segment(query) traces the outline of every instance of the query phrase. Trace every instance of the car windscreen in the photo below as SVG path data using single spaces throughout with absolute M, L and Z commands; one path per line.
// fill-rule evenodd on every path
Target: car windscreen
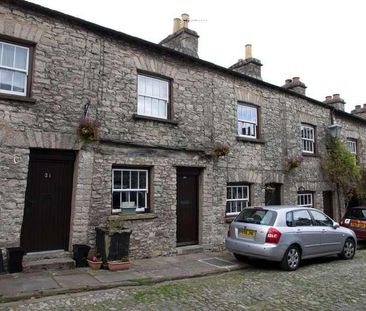
M 363 220 L 366 220 L 366 208 L 362 209 L 363 208 L 350 208 L 346 213 L 345 217 L 347 218 L 351 218 Z
M 236 218 L 235 221 L 238 222 L 249 223 L 265 225 L 272 226 L 274 223 L 276 219 L 277 214 L 276 212 L 271 210 L 260 209 L 246 208 L 248 209 L 244 209 Z

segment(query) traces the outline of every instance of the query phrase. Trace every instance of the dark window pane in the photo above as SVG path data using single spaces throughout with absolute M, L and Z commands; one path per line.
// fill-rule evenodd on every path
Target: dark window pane
M 138 189 L 138 172 L 136 171 L 131 171 L 131 189 Z
M 120 209 L 120 194 L 122 193 L 118 192 L 113 192 L 113 209 Z
M 130 189 L 130 172 L 128 171 L 123 171 L 123 189 Z
M 145 203 L 145 199 L 146 193 L 144 192 L 138 192 L 138 207 L 141 208 L 146 208 Z
M 235 221 L 239 222 L 248 223 L 253 223 L 257 224 L 268 225 L 270 226 L 274 224 L 277 214 L 276 212 L 262 209 L 258 209 L 248 208 L 250 209 L 245 209 L 239 214 L 235 220 Z
M 137 192 L 130 192 L 130 207 L 135 206 L 133 207 L 137 207 Z
M 114 171 L 114 186 L 113 184 L 114 189 L 121 189 L 121 171 Z
M 139 171 L 139 187 L 137 188 L 142 189 L 146 189 L 146 180 L 147 178 L 146 173 L 145 171 L 141 171 L 140 173 Z

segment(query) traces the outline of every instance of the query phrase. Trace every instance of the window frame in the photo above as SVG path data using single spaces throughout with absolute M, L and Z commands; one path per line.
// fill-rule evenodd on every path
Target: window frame
M 118 192 L 122 193 L 124 192 L 128 193 L 133 192 L 145 192 L 145 208 L 134 208 L 134 213 L 146 213 L 150 212 L 151 178 L 151 172 L 150 167 L 130 166 L 112 166 L 112 182 L 111 193 L 112 197 L 111 208 L 112 214 L 116 214 L 123 213 L 122 208 L 116 209 L 113 208 L 113 196 L 114 192 Z M 129 188 L 123 189 L 123 171 L 128 171 L 130 172 L 134 171 L 141 172 L 146 172 L 146 185 L 144 189 L 140 188 Z M 121 171 L 121 189 L 114 189 L 114 171 Z M 130 184 L 131 182 L 131 175 L 130 177 Z
M 256 140 L 260 139 L 260 112 L 261 114 L 260 106 L 250 103 L 241 101 L 237 101 L 236 110 L 236 128 L 237 128 L 236 132 L 238 136 L 238 137 L 252 140 Z M 245 106 L 251 108 L 255 108 L 256 110 L 256 123 L 243 119 L 239 119 L 239 115 L 238 110 L 239 106 Z M 255 124 L 255 136 L 245 135 L 241 134 L 239 130 L 239 123 L 244 123 Z
M 303 208 L 304 207 L 309 208 L 307 207 L 314 208 L 314 192 L 308 191 L 300 191 L 302 192 L 297 192 L 297 207 Z M 311 198 L 311 205 L 307 204 L 299 204 L 299 197 L 302 196 L 306 196 Z
M 316 126 L 312 125 L 313 124 L 301 123 L 301 126 L 300 133 L 302 148 L 301 146 L 302 152 L 302 154 L 307 155 L 312 155 L 316 154 Z M 303 137 L 303 130 L 305 129 L 312 130 L 313 134 L 313 138 L 312 139 L 305 137 Z M 310 142 L 312 147 L 312 149 L 311 151 L 307 150 L 305 150 L 304 145 L 305 142 Z
M 354 138 L 348 137 L 347 136 L 346 143 L 346 147 L 348 151 L 352 154 L 357 157 L 358 145 L 358 140 Z M 354 150 L 355 148 L 354 152 L 352 149 L 351 151 L 350 145 L 354 145 Z
M 136 116 L 140 116 L 145 119 L 158 120 L 166 121 L 167 120 L 172 120 L 173 112 L 172 98 L 173 98 L 172 94 L 173 90 L 172 85 L 173 79 L 169 77 L 159 74 L 141 70 L 137 70 L 137 78 L 136 82 L 137 88 L 137 107 L 136 105 L 137 111 Z M 150 114 L 143 114 L 139 113 L 139 95 L 140 97 L 139 90 L 139 76 L 142 76 L 162 81 L 167 82 L 167 90 L 168 94 L 167 95 L 166 111 L 166 115 L 165 119 L 164 117 L 157 116 Z M 146 97 L 155 98 L 150 96 L 142 95 L 140 95 Z M 162 99 L 160 98 L 156 98 L 157 99 Z
M 36 43 L 34 42 L 1 34 L 0 35 L 0 42 L 14 46 L 17 46 L 28 49 L 27 57 L 26 76 L 25 82 L 26 80 L 26 85 L 24 93 L 5 90 L 0 89 L 0 97 L 7 98 L 13 98 L 26 99 L 31 97 L 31 93 L 33 80 L 33 71 L 35 59 L 34 54 L 35 56 L 35 49 Z M 14 68 L 12 69 L 6 66 L 5 67 L 0 65 L 0 68 L 8 69 L 14 72 L 25 72 Z
M 228 217 L 233 217 L 239 215 L 243 208 L 250 206 L 250 202 L 251 194 L 250 192 L 251 188 L 249 183 L 241 182 L 235 182 L 233 183 L 228 183 L 226 186 L 226 197 L 225 212 L 225 216 Z M 233 199 L 234 198 L 228 199 L 228 188 L 234 188 L 234 187 L 238 188 L 241 187 L 243 188 L 242 192 L 244 195 L 244 188 L 248 189 L 247 190 L 247 196 L 245 197 Z M 231 212 L 226 212 L 228 202 L 237 202 L 240 201 L 246 202 L 245 206 L 239 211 L 234 212 L 230 211 Z

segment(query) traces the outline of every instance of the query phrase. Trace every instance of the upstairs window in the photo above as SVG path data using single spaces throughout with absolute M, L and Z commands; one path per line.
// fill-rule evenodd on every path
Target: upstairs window
M 346 145 L 347 148 L 350 153 L 356 156 L 357 154 L 357 140 L 352 138 L 347 138 Z
M 313 193 L 311 192 L 302 192 L 297 194 L 297 206 L 302 207 L 313 207 Z
M 248 207 L 249 203 L 249 185 L 243 184 L 235 184 L 230 185 L 230 183 L 227 187 L 227 191 L 226 212 L 226 216 L 233 216 L 238 214 L 246 207 Z
M 238 135 L 243 137 L 252 138 L 258 138 L 258 107 L 248 104 L 242 103 L 238 103 L 237 107 L 238 129 Z
M 305 154 L 314 154 L 315 152 L 315 127 L 307 124 L 302 124 L 301 127 L 301 132 L 302 148 L 302 152 Z
M 15 95 L 26 96 L 29 83 L 30 53 L 30 47 L 28 47 L 3 41 L 0 41 L 0 93 Z
M 148 177 L 149 172 L 145 169 L 131 169 L 127 168 L 123 169 L 116 169 L 118 168 L 112 170 L 112 194 L 113 198 L 112 207 L 112 212 L 114 213 L 118 212 L 129 213 L 140 212 L 144 212 L 148 210 Z
M 170 96 L 169 92 L 170 84 L 168 80 L 150 76 L 139 74 L 138 77 L 138 107 L 137 111 L 139 115 L 147 116 L 151 117 L 164 119 L 168 119 L 170 107 L 168 106 L 170 105 L 169 100 Z

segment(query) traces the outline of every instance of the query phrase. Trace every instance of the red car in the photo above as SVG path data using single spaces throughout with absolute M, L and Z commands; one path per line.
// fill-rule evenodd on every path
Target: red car
M 343 226 L 353 230 L 355 233 L 358 239 L 362 240 L 366 240 L 366 206 L 360 206 L 358 207 L 353 207 L 349 208 L 344 216 L 341 221 L 341 226 Z

